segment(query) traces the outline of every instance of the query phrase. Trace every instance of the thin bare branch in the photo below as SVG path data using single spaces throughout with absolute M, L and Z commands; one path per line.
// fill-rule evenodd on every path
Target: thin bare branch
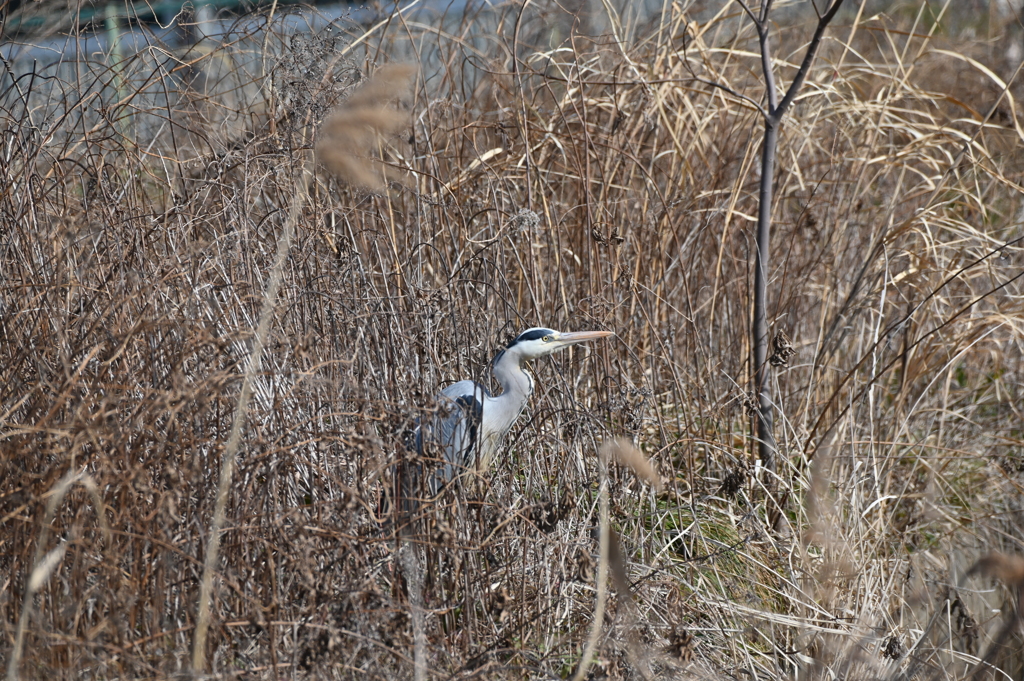
M 822 39 L 826 30 L 845 0 L 834 0 L 829 8 L 819 20 L 806 51 L 804 58 L 785 95 L 777 108 L 773 109 L 773 113 L 781 118 L 786 112 L 799 93 L 814 60 Z
M 723 91 L 734 97 L 747 103 L 757 110 L 762 116 L 766 118 L 768 114 L 757 101 L 723 84 L 694 75 L 692 79 L 709 86 Z
M 734 0 L 747 15 L 760 34 L 761 28 L 761 21 L 754 14 L 745 1 L 746 0 Z

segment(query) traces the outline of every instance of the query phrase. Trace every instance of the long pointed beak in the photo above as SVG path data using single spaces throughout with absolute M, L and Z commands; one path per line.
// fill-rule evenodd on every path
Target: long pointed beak
M 580 332 L 573 332 L 561 333 L 557 336 L 557 340 L 562 343 L 571 344 L 595 340 L 614 335 L 611 331 L 582 331 Z

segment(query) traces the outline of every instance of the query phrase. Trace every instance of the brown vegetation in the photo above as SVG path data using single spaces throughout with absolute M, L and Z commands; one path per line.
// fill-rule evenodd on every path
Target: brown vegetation
M 229 41 L 171 54 L 155 48 L 118 62 L 64 62 L 2 78 L 0 111 L 0 655 L 21 678 L 166 677 L 188 670 L 219 473 L 274 261 L 296 195 L 303 197 L 229 486 L 205 665 L 216 676 L 406 679 L 414 674 L 414 620 L 431 678 L 572 678 L 592 637 L 591 678 L 743 677 L 950 678 L 1020 673 L 1019 557 L 1024 551 L 1024 315 L 1024 215 L 1018 73 L 992 60 L 992 46 L 955 41 L 932 16 L 841 14 L 781 131 L 768 323 L 786 355 L 773 372 L 780 460 L 774 482 L 758 466 L 750 419 L 750 292 L 760 124 L 748 103 L 703 85 L 696 76 L 759 98 L 755 39 L 739 12 L 695 3 L 640 25 L 589 16 L 585 37 L 561 11 L 542 2 L 444 19 L 404 17 L 301 36 L 246 31 L 260 24 L 247 17 Z M 444 382 L 485 375 L 492 353 L 516 331 L 535 325 L 614 330 L 616 339 L 536 364 L 539 389 L 487 481 L 448 490 L 428 509 L 414 545 L 424 574 L 409 576 L 391 526 L 374 519 L 404 432 Z M 317 129 L 356 84 L 386 62 L 419 64 L 414 101 L 393 103 L 378 128 L 393 133 L 387 149 L 356 149 L 393 167 L 387 189 L 371 175 L 349 177 L 378 191 L 343 185 L 319 168 L 306 187 L 310 119 Z M 793 13 L 774 49 L 784 83 L 810 26 Z M 781 531 L 767 527 L 765 487 L 789 493 Z M 597 451 L 622 436 L 618 462 L 606 467 Z M 425 612 L 410 610 L 409 583 L 421 590 Z

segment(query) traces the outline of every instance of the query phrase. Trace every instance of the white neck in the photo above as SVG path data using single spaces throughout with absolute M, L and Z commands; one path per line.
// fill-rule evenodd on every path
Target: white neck
M 502 389 L 501 395 L 485 397 L 483 406 L 486 420 L 491 425 L 489 442 L 482 442 L 481 454 L 485 465 L 495 453 L 505 435 L 522 412 L 533 390 L 533 379 L 522 366 L 522 356 L 513 348 L 502 353 L 493 364 L 492 373 Z

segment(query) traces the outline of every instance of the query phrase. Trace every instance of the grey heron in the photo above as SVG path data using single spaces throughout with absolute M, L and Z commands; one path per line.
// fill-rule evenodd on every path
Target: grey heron
M 468 472 L 483 472 L 491 464 L 505 437 L 524 409 L 534 389 L 534 379 L 525 367 L 525 363 L 573 345 L 610 336 L 610 331 L 559 332 L 549 328 L 535 327 L 522 332 L 496 355 L 492 363 L 492 374 L 501 388 L 501 394 L 492 395 L 483 384 L 470 380 L 464 380 L 445 387 L 438 396 L 438 409 L 430 416 L 420 420 L 414 429 L 408 447 L 421 456 L 433 456 L 442 462 L 438 471 L 428 479 L 428 492 L 435 497 L 445 484 Z

